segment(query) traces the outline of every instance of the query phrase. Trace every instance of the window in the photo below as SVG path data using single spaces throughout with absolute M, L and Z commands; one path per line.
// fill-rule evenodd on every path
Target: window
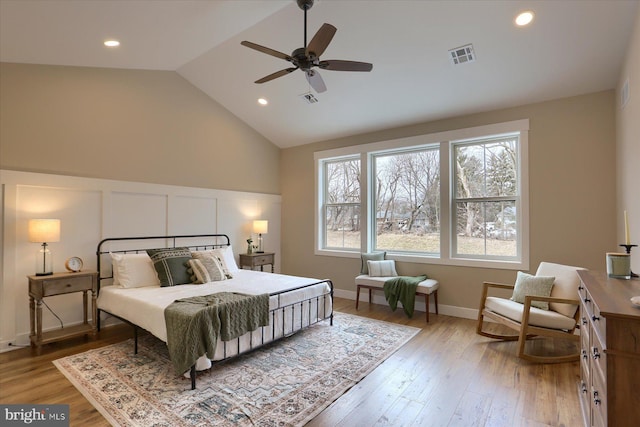
M 323 227 L 323 247 L 327 248 L 359 250 L 361 246 L 360 223 L 361 190 L 360 181 L 360 161 L 359 157 L 324 162 L 323 174 L 324 178 L 323 213 L 324 220 Z
M 454 185 L 453 205 L 456 232 L 453 236 L 453 257 L 463 257 L 497 259 L 517 259 L 518 253 L 517 247 L 519 222 L 516 214 L 519 206 L 518 187 L 518 135 L 513 135 L 502 138 L 458 143 L 452 142 L 453 177 Z
M 392 259 L 417 262 L 519 269 L 528 269 L 528 176 L 527 165 L 528 119 L 511 122 L 361 145 L 316 153 L 317 189 L 316 223 L 317 227 L 316 253 L 337 256 L 359 256 L 359 252 L 386 251 Z
M 439 146 L 408 151 L 372 155 L 376 181 L 373 190 L 375 203 L 371 218 L 375 218 L 374 249 L 380 251 L 417 252 L 436 254 L 440 253 L 440 185 Z

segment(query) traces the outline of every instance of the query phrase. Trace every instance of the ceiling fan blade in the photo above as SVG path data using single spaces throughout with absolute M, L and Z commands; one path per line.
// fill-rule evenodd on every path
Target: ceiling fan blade
M 292 67 L 290 68 L 284 69 L 271 74 L 264 77 L 254 82 L 259 84 L 264 83 L 277 78 L 288 74 L 298 69 L 297 67 Z
M 308 81 L 311 86 L 317 93 L 321 93 L 327 90 L 326 86 L 322 78 L 318 72 L 313 70 L 308 70 L 305 74 Z
M 316 33 L 308 45 L 306 51 L 308 55 L 311 52 L 315 54 L 315 57 L 320 57 L 324 52 L 327 47 L 331 41 L 337 30 L 335 27 L 325 22 L 321 27 Z
M 353 61 L 337 60 L 328 60 L 319 62 L 318 66 L 323 69 L 337 71 L 353 71 L 368 72 L 372 70 L 373 64 L 369 63 Z
M 241 43 L 242 45 L 272 56 L 289 61 L 292 61 L 292 57 L 281 52 L 247 41 L 242 41 Z

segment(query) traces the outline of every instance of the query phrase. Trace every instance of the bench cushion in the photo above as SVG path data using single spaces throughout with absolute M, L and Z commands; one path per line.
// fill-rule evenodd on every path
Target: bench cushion
M 372 277 L 368 275 L 360 275 L 355 278 L 355 285 L 364 285 L 378 288 L 383 289 L 385 281 L 396 277 Z M 436 280 L 432 279 L 426 279 L 418 284 L 416 292 L 426 294 L 430 294 L 439 288 L 439 284 Z
M 575 322 L 574 318 L 565 316 L 557 312 L 544 310 L 531 306 L 530 310 L 529 325 L 552 329 L 569 330 L 575 326 Z M 486 309 L 518 322 L 521 322 L 524 309 L 524 304 L 519 303 L 506 298 L 492 297 L 487 297 L 485 301 L 485 307 Z

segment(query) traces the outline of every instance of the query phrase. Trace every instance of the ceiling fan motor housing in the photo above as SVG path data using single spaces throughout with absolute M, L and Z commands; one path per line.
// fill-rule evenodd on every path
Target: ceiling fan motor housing
M 314 0 L 297 0 L 297 3 L 301 10 L 308 10 L 313 6 L 314 2 Z

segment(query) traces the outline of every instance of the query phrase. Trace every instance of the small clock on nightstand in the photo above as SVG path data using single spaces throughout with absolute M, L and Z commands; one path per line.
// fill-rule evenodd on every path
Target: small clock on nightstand
M 83 262 L 81 258 L 76 256 L 67 259 L 65 263 L 65 268 L 70 272 L 79 272 L 81 271 L 83 266 Z

